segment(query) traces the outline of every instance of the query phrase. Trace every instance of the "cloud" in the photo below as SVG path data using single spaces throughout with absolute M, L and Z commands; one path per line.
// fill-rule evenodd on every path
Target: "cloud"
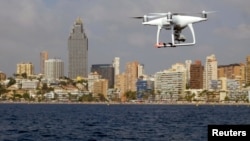
M 246 24 L 240 24 L 235 28 L 225 27 L 217 29 L 214 31 L 215 33 L 226 38 L 233 39 L 250 39 L 250 25 Z
M 125 66 L 124 62 L 132 59 L 137 60 L 141 60 L 147 68 L 147 72 L 152 73 L 166 66 L 170 66 L 177 60 L 192 59 L 205 57 L 208 52 L 223 52 L 219 45 L 224 46 L 233 42 L 237 44 L 249 45 L 249 42 L 228 40 L 233 38 L 240 39 L 244 39 L 249 36 L 249 25 L 243 23 L 249 23 L 249 18 L 240 18 L 239 15 L 243 16 L 248 10 L 248 0 L 235 1 L 231 0 L 215 1 L 186 0 L 185 2 L 182 0 L 126 0 L 122 1 L 112 0 L 107 1 L 99 0 L 92 1 L 88 0 L 77 1 L 67 0 L 2 0 L 0 4 L 0 45 L 1 49 L 0 54 L 0 70 L 7 72 L 11 75 L 15 72 L 17 63 L 25 61 L 30 61 L 35 64 L 36 74 L 39 69 L 39 55 L 40 51 L 47 50 L 50 58 L 57 57 L 61 58 L 65 64 L 65 75 L 67 75 L 67 39 L 75 19 L 79 16 L 83 19 L 85 30 L 89 39 L 89 65 L 101 62 L 111 63 L 112 57 L 116 56 L 121 57 L 121 66 Z M 214 34 L 207 32 L 208 29 L 220 28 L 213 18 L 204 24 L 209 28 L 204 28 L 204 25 L 194 27 L 197 34 L 197 46 L 189 48 L 177 48 L 155 49 L 154 46 L 156 39 L 156 27 L 146 27 L 141 24 L 141 21 L 130 19 L 131 16 L 140 16 L 152 12 L 198 12 L 204 9 L 219 9 L 223 12 L 217 14 L 219 18 L 216 19 L 226 21 L 221 23 L 223 28 L 217 29 L 214 33 L 221 36 L 213 36 Z M 164 40 L 168 40 L 169 32 L 163 30 L 160 37 Z M 249 50 L 240 50 L 236 53 L 239 57 L 241 52 L 249 52 Z M 231 8 L 235 6 L 233 15 Z M 237 20 L 232 20 L 232 16 L 235 16 Z M 205 45 L 211 41 L 215 42 L 208 45 Z M 222 41 L 221 35 L 226 38 Z
M 151 38 L 142 32 L 143 33 L 136 33 L 132 34 L 127 37 L 127 42 L 132 46 L 141 48 L 141 47 L 145 48 L 145 45 L 146 47 L 149 43 L 150 44 L 149 40 L 151 40 Z M 151 43 L 152 45 L 152 46 L 155 44 Z
M 249 17 L 250 12 L 249 5 L 250 5 L 250 1 L 248 0 L 234 1 L 236 0 L 223 0 L 224 3 L 227 3 L 234 7 L 243 13 L 246 13 Z

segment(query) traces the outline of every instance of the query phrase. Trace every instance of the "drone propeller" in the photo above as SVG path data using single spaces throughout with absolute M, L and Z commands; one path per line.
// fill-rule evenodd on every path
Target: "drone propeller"
M 204 10 L 200 13 L 205 14 L 215 13 L 217 11 L 204 11 Z
M 201 12 L 194 12 L 196 13 L 188 12 L 180 12 L 182 13 L 178 12 L 176 12 L 170 13 L 172 12 L 164 13 L 150 13 L 148 14 L 155 15 L 160 15 L 161 16 L 169 14 L 174 15 L 181 15 L 194 14 L 208 14 L 217 12 L 215 11 L 203 11 Z
M 187 15 L 187 13 L 178 13 L 174 12 L 174 13 L 169 12 L 167 13 L 148 13 L 152 15 L 157 15 L 164 16 L 169 14 L 174 15 Z
M 148 13 L 148 15 L 140 16 L 136 16 L 131 18 L 140 19 L 145 19 L 145 17 L 148 18 L 163 17 L 163 16 L 172 15 L 187 15 L 187 13 L 174 13 L 169 12 L 165 13 Z
M 143 16 L 139 16 L 131 17 L 135 19 L 140 19 L 153 18 L 160 16 L 161 15 L 145 15 Z
M 149 13 L 149 15 L 161 15 L 159 16 L 163 15 L 166 15 L 168 13 Z

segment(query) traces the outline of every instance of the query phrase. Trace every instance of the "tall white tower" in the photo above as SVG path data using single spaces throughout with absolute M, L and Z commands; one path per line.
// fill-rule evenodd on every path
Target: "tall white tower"
M 120 73 L 120 58 L 119 57 L 115 57 L 113 61 L 113 68 L 114 66 L 115 75 L 119 75 Z
M 187 60 L 185 61 L 186 71 L 186 78 L 187 80 L 186 81 L 188 86 L 190 86 L 190 67 L 192 63 L 192 61 L 191 60 Z
M 143 76 L 144 76 L 144 64 L 138 64 L 138 77 Z
M 210 86 L 210 81 L 213 80 L 217 80 L 217 72 L 218 74 L 217 69 L 218 63 L 216 58 L 214 54 L 211 55 L 206 57 L 205 68 L 204 75 L 203 79 L 204 77 L 204 82 L 203 80 L 204 84 L 203 87 L 206 91 L 207 90 L 210 88 L 209 84 Z

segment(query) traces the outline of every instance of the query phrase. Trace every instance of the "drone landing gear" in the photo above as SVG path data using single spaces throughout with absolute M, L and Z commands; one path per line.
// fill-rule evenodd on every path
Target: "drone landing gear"
M 170 43 L 159 43 L 154 46 L 157 48 L 161 48 L 172 47 L 176 47 L 176 46 L 169 42 Z

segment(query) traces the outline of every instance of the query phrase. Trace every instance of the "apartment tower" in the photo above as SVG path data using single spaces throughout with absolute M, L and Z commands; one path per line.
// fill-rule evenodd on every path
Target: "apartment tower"
M 205 67 L 204 74 L 203 89 L 208 90 L 210 89 L 211 80 L 216 80 L 218 79 L 217 74 L 218 72 L 217 71 L 218 63 L 216 58 L 214 54 L 211 55 L 206 57 Z
M 126 73 L 125 71 L 126 75 L 126 81 L 127 85 L 125 86 L 127 86 L 126 90 L 129 91 L 136 91 L 136 84 L 138 77 L 138 67 L 139 63 L 136 61 L 132 62 L 130 62 L 126 63 L 126 69 L 125 67 L 126 71 L 125 69 Z
M 48 52 L 47 51 L 43 51 L 41 52 L 40 53 L 40 73 L 43 74 L 45 73 L 44 66 L 45 68 L 45 61 L 48 60 Z
M 246 84 L 249 85 L 250 85 L 250 56 L 249 54 L 246 58 L 246 73 L 245 71 L 246 75 Z
M 190 69 L 192 62 L 191 60 L 186 60 L 185 62 L 186 72 L 186 76 L 187 74 L 186 78 L 187 80 L 186 79 L 187 85 L 188 86 L 190 86 Z
M 191 63 L 190 70 L 190 89 L 202 89 L 203 87 L 203 67 L 200 60 L 195 61 L 192 65 Z
M 119 57 L 115 57 L 113 61 L 113 64 L 115 75 L 119 75 L 120 73 L 120 58 Z
M 17 64 L 17 69 L 16 73 L 20 75 L 24 74 L 25 72 L 27 76 L 33 75 L 34 73 L 34 67 L 32 63 L 30 62 L 26 63 L 21 63 Z
M 233 79 L 239 82 L 242 87 L 245 83 L 245 64 L 241 63 L 235 63 L 237 64 L 222 65 L 218 66 L 218 78 L 224 77 L 228 79 Z
M 62 60 L 58 59 L 49 59 L 45 61 L 45 78 L 51 80 L 59 79 L 59 78 L 64 76 L 64 64 Z

